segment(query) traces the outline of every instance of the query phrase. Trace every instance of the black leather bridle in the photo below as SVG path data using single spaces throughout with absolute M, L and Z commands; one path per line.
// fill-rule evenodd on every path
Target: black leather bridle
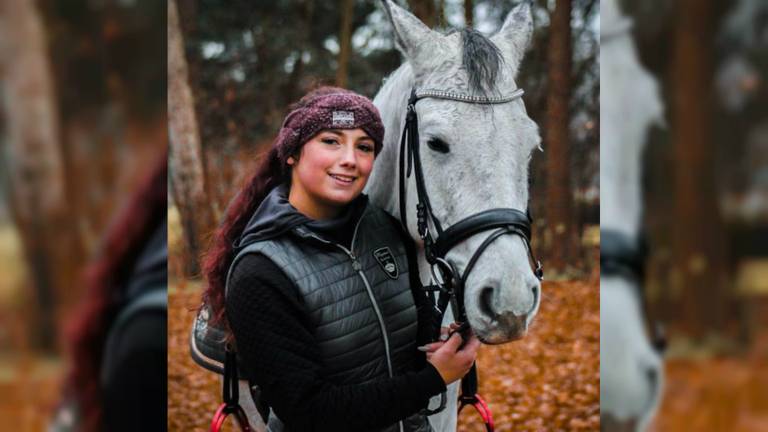
M 642 236 L 635 238 L 615 230 L 601 229 L 600 240 L 600 265 L 601 275 L 623 277 L 629 280 L 636 282 L 639 290 L 638 294 L 641 305 L 641 310 L 647 321 L 647 327 L 649 328 L 652 345 L 657 352 L 662 353 L 666 350 L 667 342 L 663 325 L 658 321 L 648 319 L 649 311 L 646 294 L 643 289 L 645 278 L 645 262 L 647 255 L 647 248 Z
M 463 219 L 444 230 L 440 222 L 434 214 L 426 188 L 424 174 L 420 157 L 418 118 L 415 107 L 419 100 L 429 98 L 487 105 L 508 103 L 521 97 L 524 91 L 520 88 L 507 96 L 497 97 L 471 96 L 436 90 L 417 90 L 413 87 L 408 101 L 405 127 L 401 136 L 399 166 L 400 219 L 404 228 L 408 233 L 406 202 L 406 183 L 412 172 L 415 176 L 417 198 L 416 213 L 418 234 L 424 243 L 425 257 L 430 266 L 435 284 L 424 287 L 441 316 L 445 314 L 449 301 L 456 321 L 461 324 L 458 331 L 466 333 L 469 329 L 464 302 L 464 289 L 467 278 L 480 256 L 490 244 L 503 235 L 510 234 L 519 236 L 525 244 L 536 277 L 542 281 L 543 273 L 541 263 L 535 258 L 530 244 L 532 219 L 529 211 L 524 212 L 510 208 L 495 208 L 480 212 Z M 475 364 L 462 381 L 462 392 L 459 411 L 466 405 L 473 405 L 482 414 L 488 431 L 494 430 L 490 411 L 477 393 L 477 376 Z M 446 259 L 448 252 L 459 243 L 479 232 L 494 230 L 472 255 L 462 275 L 456 268 L 454 264 Z M 440 407 L 427 413 L 432 415 L 445 407 L 444 393 Z M 430 221 L 437 234 L 437 238 L 433 239 L 429 226 Z M 433 296 L 436 291 L 440 292 L 438 300 Z

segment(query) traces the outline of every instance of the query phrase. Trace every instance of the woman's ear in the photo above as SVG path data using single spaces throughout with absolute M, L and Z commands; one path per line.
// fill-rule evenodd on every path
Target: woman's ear
M 294 166 L 295 161 L 294 157 L 290 156 L 292 157 L 288 157 L 286 161 L 287 164 L 292 166 L 293 164 Z

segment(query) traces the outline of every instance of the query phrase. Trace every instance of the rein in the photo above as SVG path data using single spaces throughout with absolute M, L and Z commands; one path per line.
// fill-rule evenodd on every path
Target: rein
M 236 354 L 228 345 L 226 349 L 223 376 L 223 401 L 215 413 L 210 426 L 209 432 L 221 432 L 225 421 L 230 415 L 234 415 L 236 421 L 242 432 L 252 432 L 247 416 L 242 408 L 239 404 L 239 384 Z
M 514 208 L 494 208 L 477 213 L 459 221 L 444 230 L 431 205 L 427 191 L 420 155 L 420 147 L 416 104 L 420 99 L 430 98 L 485 105 L 509 103 L 518 99 L 525 93 L 519 88 L 507 96 L 495 97 L 472 96 L 431 89 L 419 90 L 413 88 L 408 101 L 406 120 L 400 143 L 399 167 L 400 219 L 404 229 L 408 232 L 406 204 L 406 184 L 412 173 L 415 177 L 417 199 L 416 214 L 418 234 L 424 244 L 426 261 L 430 263 L 434 284 L 423 287 L 435 307 L 443 318 L 449 302 L 454 316 L 460 326 L 458 330 L 465 335 L 469 328 L 464 302 L 464 289 L 468 276 L 482 253 L 496 240 L 506 234 L 517 235 L 523 240 L 535 275 L 539 280 L 543 280 L 543 270 L 540 262 L 535 258 L 530 244 L 532 218 L 529 211 L 524 212 Z M 459 398 L 459 413 L 466 405 L 472 405 L 481 415 L 489 432 L 494 430 L 492 414 L 486 403 L 477 393 L 478 382 L 476 365 L 474 364 L 462 380 L 462 392 Z M 493 230 L 473 254 L 462 275 L 446 257 L 450 250 L 461 242 L 478 233 Z M 445 409 L 446 395 L 442 393 L 440 406 L 434 410 L 426 410 L 427 415 L 432 415 Z M 433 239 L 430 229 L 430 223 L 438 235 Z M 435 292 L 439 292 L 439 298 L 435 298 Z

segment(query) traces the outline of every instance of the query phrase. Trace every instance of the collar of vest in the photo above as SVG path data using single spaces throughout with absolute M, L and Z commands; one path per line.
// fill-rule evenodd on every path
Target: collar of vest
M 302 227 L 324 239 L 330 237 L 323 234 L 342 229 L 351 223 L 355 224 L 368 204 L 368 197 L 363 194 L 359 196 L 348 205 L 339 217 L 329 220 L 312 220 L 298 211 L 288 202 L 289 185 L 284 183 L 274 188 L 262 202 L 251 217 L 239 239 L 233 244 L 237 252 L 252 243 L 277 237 L 289 232 L 294 232 L 302 238 L 306 237 L 303 230 L 296 230 Z

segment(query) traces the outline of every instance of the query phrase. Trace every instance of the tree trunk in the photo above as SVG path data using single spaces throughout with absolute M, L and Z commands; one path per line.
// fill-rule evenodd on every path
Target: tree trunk
M 547 218 L 548 267 L 556 272 L 562 272 L 573 257 L 576 239 L 573 230 L 573 195 L 571 190 L 569 124 L 570 119 L 569 108 L 571 81 L 571 5 L 569 0 L 557 0 L 551 19 L 550 34 L 548 44 L 548 80 L 545 143 L 545 153 L 547 160 Z
M 348 66 L 350 58 L 351 48 L 351 33 L 352 21 L 354 10 L 354 0 L 344 0 L 341 12 L 341 25 L 339 33 L 339 41 L 340 49 L 338 57 L 338 67 L 336 77 L 336 85 L 343 88 L 347 87 L 348 77 Z
M 35 309 L 30 319 L 34 339 L 33 347 L 46 350 L 55 350 L 57 330 L 55 325 L 78 300 L 79 294 L 77 279 L 83 255 L 72 210 L 68 205 L 65 166 L 62 159 L 60 127 L 53 80 L 42 19 L 33 2 L 0 2 L 0 68 L 3 72 L 4 109 L 8 139 L 7 166 L 3 168 L 8 178 L 11 213 L 22 241 L 29 274 L 35 289 Z
M 474 4 L 474 0 L 465 0 L 464 5 L 465 28 L 472 28 L 474 19 L 473 20 Z
M 676 166 L 674 185 L 675 196 L 674 205 L 675 220 L 681 227 L 673 230 L 672 239 L 673 246 L 672 291 L 682 291 L 684 328 L 696 337 L 703 337 L 709 331 L 721 328 L 728 299 L 724 289 L 724 235 L 724 227 L 718 211 L 714 173 L 713 122 L 713 97 L 712 93 L 714 38 L 715 30 L 712 0 L 680 0 L 678 4 L 678 21 L 674 31 L 674 45 L 671 66 L 673 99 L 672 104 L 674 153 Z
M 210 202 L 207 197 L 200 138 L 194 107 L 194 100 L 188 81 L 183 39 L 180 29 L 176 4 L 175 0 L 168 2 L 168 99 L 170 147 L 169 159 L 173 200 L 178 209 L 184 233 L 184 242 L 186 249 L 184 276 L 191 277 L 196 276 L 200 269 L 198 261 L 214 226 Z
M 435 0 L 411 0 L 410 3 L 413 14 L 417 17 L 426 25 L 431 28 L 435 27 L 437 14 Z

